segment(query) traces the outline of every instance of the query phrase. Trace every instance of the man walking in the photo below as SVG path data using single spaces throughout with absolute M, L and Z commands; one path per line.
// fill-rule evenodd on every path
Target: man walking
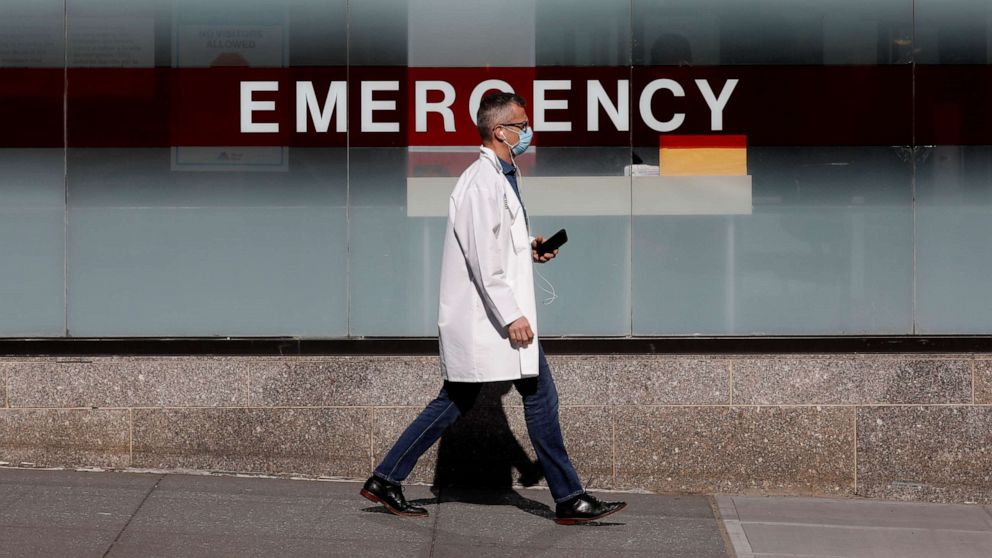
M 406 429 L 362 488 L 361 495 L 386 507 L 394 515 L 427 516 L 427 509 L 410 505 L 403 496 L 401 485 L 421 455 L 438 440 L 447 428 L 472 407 L 484 382 L 511 381 L 522 397 L 528 433 L 556 505 L 555 521 L 563 525 L 596 520 L 625 508 L 626 502 L 602 502 L 585 492 L 568 457 L 560 429 L 556 388 L 537 335 L 532 263 L 547 263 L 558 251 L 541 256 L 536 249 L 543 240 L 542 236 L 530 237 L 527 217 L 517 186 L 517 169 L 514 159 L 526 150 L 532 137 L 523 99 L 511 93 L 495 93 L 482 99 L 476 119 L 482 142 L 480 157 L 462 173 L 449 199 L 448 221 L 443 246 L 438 325 L 443 386 L 439 394 Z

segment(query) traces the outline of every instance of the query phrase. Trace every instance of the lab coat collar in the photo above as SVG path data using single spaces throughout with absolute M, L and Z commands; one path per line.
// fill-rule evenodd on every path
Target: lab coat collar
M 480 144 L 480 157 L 488 160 L 503 174 L 502 166 L 500 162 L 498 157 L 493 150 Z
M 489 161 L 498 170 L 499 175 L 503 177 L 504 193 L 504 200 L 511 214 L 516 218 L 517 214 L 522 208 L 522 204 L 505 174 L 497 156 L 494 151 L 484 146 L 480 146 L 480 157 Z

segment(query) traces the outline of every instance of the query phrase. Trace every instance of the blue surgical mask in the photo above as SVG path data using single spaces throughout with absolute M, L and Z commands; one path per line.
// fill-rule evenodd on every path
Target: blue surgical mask
M 503 141 L 510 149 L 513 156 L 518 156 L 524 153 L 530 144 L 533 136 L 533 129 L 529 126 L 522 131 L 514 129 L 518 136 L 518 143 L 511 145 L 504 139 Z
M 524 153 L 530 144 L 533 136 L 533 132 L 532 128 L 528 126 L 524 131 L 520 132 L 518 142 L 518 143 L 510 148 L 514 156 L 518 156 Z

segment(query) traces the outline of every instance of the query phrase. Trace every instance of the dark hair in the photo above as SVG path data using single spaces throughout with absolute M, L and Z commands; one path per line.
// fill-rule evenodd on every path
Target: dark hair
M 501 123 L 503 119 L 508 118 L 506 114 L 512 103 L 522 107 L 526 107 L 526 101 L 521 97 L 513 93 L 497 92 L 486 96 L 481 100 L 477 114 L 477 125 L 479 134 L 483 140 L 488 140 L 492 138 L 492 131 L 494 127 Z

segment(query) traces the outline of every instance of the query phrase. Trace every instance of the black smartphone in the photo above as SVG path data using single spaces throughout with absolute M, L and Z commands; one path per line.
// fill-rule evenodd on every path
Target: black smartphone
M 561 229 L 552 236 L 536 246 L 536 250 L 539 258 L 554 251 L 564 244 L 568 239 L 565 229 Z

